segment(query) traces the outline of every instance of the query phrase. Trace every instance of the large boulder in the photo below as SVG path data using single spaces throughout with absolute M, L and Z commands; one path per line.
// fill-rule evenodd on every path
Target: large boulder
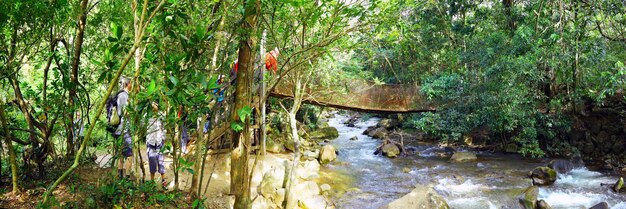
M 537 198 L 539 191 L 538 187 L 534 186 L 531 186 L 526 189 L 518 198 L 518 199 L 520 203 L 524 209 L 535 209 L 537 205 Z
M 541 166 L 534 169 L 534 170 L 529 173 L 529 177 L 531 178 L 533 185 L 550 185 L 554 183 L 557 179 L 557 172 L 553 169 L 543 166 Z
M 590 209 L 609 209 L 610 207 L 609 208 L 608 203 L 604 202 L 600 202 L 602 203 L 599 203 L 589 208 Z
M 386 144 L 381 148 L 382 152 L 383 155 L 388 157 L 393 158 L 397 157 L 400 153 L 400 150 L 397 145 L 396 145 L 392 143 L 387 143 L 389 144 Z
M 275 203 L 278 203 L 280 199 L 280 195 L 277 190 L 282 189 L 283 182 L 285 173 L 283 169 L 274 168 L 268 171 L 264 174 L 262 179 L 257 189 L 258 194 Z
M 398 120 L 394 119 L 383 119 L 378 122 L 377 127 L 381 127 L 386 129 L 389 130 L 393 129 L 399 126 L 400 124 L 400 122 Z
M 424 208 L 443 209 L 448 209 L 449 207 L 446 201 L 437 193 L 431 187 L 420 185 L 418 185 L 417 188 L 412 191 L 408 194 L 398 199 L 393 201 L 387 205 L 387 209 L 420 209 Z
M 303 163 L 303 164 L 298 166 L 296 170 L 296 174 L 297 178 L 305 180 L 312 180 L 318 178 L 319 176 L 320 165 L 317 160 L 308 160 Z
M 375 138 L 382 139 L 388 135 L 388 130 L 384 128 L 380 127 L 379 127 L 368 133 L 368 136 Z
M 336 128 L 332 127 L 324 127 L 326 128 L 321 128 L 317 130 L 310 133 L 309 132 L 309 137 L 312 139 L 323 139 L 321 140 L 330 139 L 334 139 L 338 137 L 339 135 L 338 131 Z
M 295 142 L 293 140 L 289 139 L 290 140 L 286 140 L 284 144 L 284 146 L 286 149 L 287 150 L 292 151 L 290 152 L 295 152 Z
M 373 135 L 369 134 L 377 128 L 376 126 L 371 126 L 369 127 L 365 130 L 362 132 L 362 134 L 367 135 L 371 137 Z
M 302 155 L 303 158 L 307 160 L 316 159 L 320 158 L 319 157 L 320 151 L 318 150 L 305 150 Z
M 300 200 L 315 196 L 315 195 L 319 195 L 321 191 L 317 183 L 313 181 L 304 181 L 295 185 L 293 193 L 297 195 L 296 198 Z
M 473 161 L 477 160 L 477 155 L 471 152 L 455 152 L 450 159 L 450 161 L 455 162 L 464 162 Z
M 326 164 L 331 162 L 335 160 L 337 156 L 336 155 L 336 151 L 334 147 L 332 145 L 328 144 L 324 146 L 323 146 L 320 152 L 319 158 L 319 162 L 322 164 Z

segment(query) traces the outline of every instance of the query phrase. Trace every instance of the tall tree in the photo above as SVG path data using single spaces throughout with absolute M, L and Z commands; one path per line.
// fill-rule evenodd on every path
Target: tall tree
M 250 173 L 248 163 L 250 155 L 251 139 L 249 127 L 250 113 L 242 110 L 250 109 L 252 105 L 252 87 L 254 67 L 255 48 L 257 43 L 256 32 L 257 34 L 257 26 L 260 13 L 261 4 L 260 0 L 243 0 L 244 13 L 240 27 L 239 56 L 238 54 L 239 69 L 237 73 L 237 81 L 235 95 L 235 103 L 231 118 L 233 122 L 238 121 L 242 124 L 242 129 L 232 134 L 232 143 L 236 146 L 231 155 L 231 191 L 235 196 L 235 209 L 241 209 L 250 208 L 251 204 L 250 197 Z

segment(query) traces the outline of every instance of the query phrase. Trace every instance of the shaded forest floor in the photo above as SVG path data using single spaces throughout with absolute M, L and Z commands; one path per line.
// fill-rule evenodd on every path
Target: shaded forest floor
M 21 193 L 16 195 L 11 192 L 11 178 L 5 178 L 1 179 L 0 190 L 0 208 L 37 208 L 41 207 L 46 208 L 153 208 L 172 207 L 176 208 L 185 207 L 190 207 L 193 201 L 189 195 L 178 191 L 169 191 L 160 189 L 153 182 L 139 183 L 127 180 L 120 180 L 114 176 L 112 168 L 101 168 L 92 163 L 79 166 L 67 180 L 60 184 L 58 188 L 53 192 L 54 198 L 49 205 L 43 206 L 39 205 L 43 194 L 48 186 L 55 180 L 69 167 L 68 163 L 60 163 L 64 165 L 56 166 L 46 166 L 46 175 L 42 178 L 37 178 L 25 177 L 21 182 Z

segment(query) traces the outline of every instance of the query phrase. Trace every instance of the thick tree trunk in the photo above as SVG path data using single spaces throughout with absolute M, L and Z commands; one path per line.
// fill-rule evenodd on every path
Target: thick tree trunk
M 74 155 L 74 129 L 73 125 L 74 119 L 74 115 L 76 96 L 76 89 L 79 84 L 78 77 L 78 70 L 80 62 L 80 57 L 82 50 L 82 46 L 84 38 L 84 32 L 86 24 L 87 18 L 87 6 L 88 0 L 82 0 L 80 6 L 80 11 L 78 21 L 78 26 L 74 46 L 74 53 L 72 63 L 72 72 L 70 76 L 70 80 L 72 84 L 70 85 L 68 103 L 70 110 L 67 114 L 68 114 L 68 121 L 65 122 L 68 124 L 67 136 L 66 141 L 67 147 L 67 151 L 66 156 L 70 157 Z
M 4 104 L 0 104 L 0 121 L 3 129 L 5 141 L 7 147 L 7 151 L 9 155 L 9 161 L 11 169 L 12 183 L 12 190 L 13 194 L 17 194 L 20 192 L 18 184 L 17 166 L 16 157 L 15 151 L 12 144 L 11 135 L 9 131 L 8 126 L 7 120 L 4 113 L 5 112 L 4 108 Z
M 252 86 L 254 66 L 254 48 L 256 44 L 254 37 L 256 33 L 258 17 L 261 3 L 260 0 L 243 0 L 245 10 L 241 25 L 242 37 L 239 48 L 239 69 L 237 73 L 237 81 L 235 105 L 230 119 L 234 122 L 239 120 L 238 110 L 251 106 L 252 96 L 251 86 Z M 243 131 L 232 133 L 232 141 L 236 146 L 231 155 L 231 191 L 235 196 L 235 203 L 234 208 L 239 209 L 246 209 L 251 207 L 250 194 L 249 169 L 248 165 L 250 142 L 249 117 L 242 121 L 244 125 Z

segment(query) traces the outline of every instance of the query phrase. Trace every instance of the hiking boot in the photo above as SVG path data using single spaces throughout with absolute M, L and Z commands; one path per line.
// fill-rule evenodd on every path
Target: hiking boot
M 168 182 L 164 179 L 162 179 L 161 182 L 162 187 L 165 191 L 167 188 Z

